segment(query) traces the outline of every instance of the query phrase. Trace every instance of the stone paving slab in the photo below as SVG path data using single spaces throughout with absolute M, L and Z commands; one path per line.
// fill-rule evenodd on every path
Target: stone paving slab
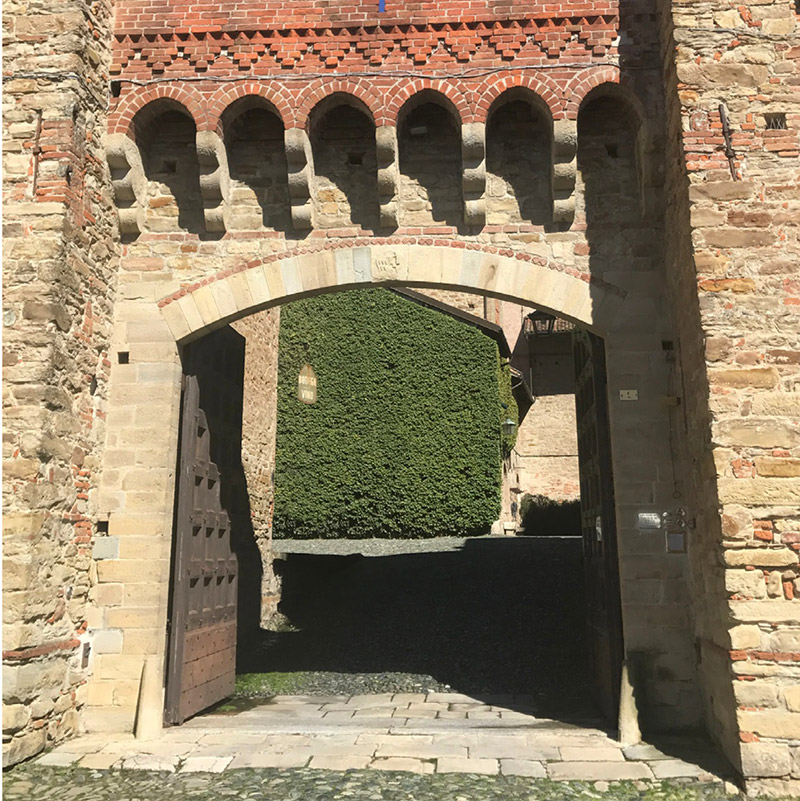
M 702 767 L 677 759 L 665 759 L 652 762 L 652 767 L 655 777 L 659 779 L 667 779 L 689 777 L 698 777 L 709 775 Z
M 65 767 L 72 766 L 79 758 L 79 754 L 71 753 L 64 751 L 53 751 L 46 754 L 37 760 L 38 764 L 46 766 L 61 767 Z
M 500 759 L 500 772 L 504 775 L 514 775 L 541 778 L 545 778 L 547 775 L 544 765 L 540 762 L 531 760 L 519 759 Z
M 288 753 L 270 752 L 266 751 L 242 753 L 234 757 L 228 769 L 245 768 L 288 768 L 305 767 L 311 758 L 310 750 L 301 748 Z
M 470 773 L 487 774 L 491 775 L 499 773 L 499 762 L 495 759 L 489 759 L 453 757 L 445 757 L 437 760 L 436 772 L 441 773 L 449 773 L 453 772 L 462 773 Z
M 652 771 L 647 763 L 631 762 L 613 763 L 591 762 L 556 762 L 546 764 L 549 778 L 556 780 L 596 780 L 616 781 L 654 778 Z
M 352 697 L 285 696 L 253 709 L 231 715 L 210 714 L 196 718 L 183 726 L 165 729 L 161 737 L 151 741 L 138 741 L 130 735 L 90 735 L 67 742 L 39 758 L 38 765 L 56 768 L 83 767 L 97 770 L 154 771 L 172 774 L 226 774 L 235 770 L 304 768 L 333 771 L 381 770 L 429 774 L 461 773 L 607 782 L 629 780 L 691 779 L 714 780 L 706 765 L 723 764 L 708 748 L 691 740 L 673 740 L 658 748 L 648 743 L 623 748 L 603 728 L 536 718 L 513 709 L 503 713 L 478 701 L 494 701 L 515 704 L 514 697 L 472 699 L 460 694 L 432 693 L 399 693 Z
M 374 760 L 370 763 L 369 768 L 378 770 L 391 771 L 399 771 L 426 774 L 432 774 L 435 770 L 435 763 L 407 757 L 391 757 L 389 758 L 379 758 Z
M 430 743 L 421 743 L 407 742 L 401 737 L 396 737 L 384 744 L 379 745 L 375 751 L 375 757 L 398 757 L 407 756 L 422 759 L 434 759 L 453 756 L 468 758 L 468 747 L 435 740 Z
M 495 738 L 487 739 L 483 741 L 479 740 L 469 748 L 469 758 L 488 758 L 518 760 L 556 761 L 562 758 L 558 748 L 545 746 L 532 746 L 524 740 L 520 741 L 508 742 Z
M 232 760 L 232 757 L 189 757 L 183 763 L 181 767 L 181 772 L 220 773 L 226 769 Z
M 568 761 L 604 762 L 625 761 L 622 750 L 619 746 L 615 747 L 589 747 L 589 748 L 570 746 L 566 746 L 559 749 L 561 761 Z
M 316 755 L 312 757 L 308 767 L 313 768 L 331 770 L 343 771 L 365 769 L 369 766 L 371 760 L 370 756 L 359 756 L 351 754 L 349 755 Z

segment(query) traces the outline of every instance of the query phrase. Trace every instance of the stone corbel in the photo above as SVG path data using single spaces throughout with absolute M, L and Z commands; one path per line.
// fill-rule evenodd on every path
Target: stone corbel
M 396 228 L 399 224 L 399 216 L 397 199 L 399 178 L 397 129 L 392 126 L 381 126 L 376 128 L 377 174 L 378 191 L 380 210 L 380 225 L 384 228 Z
M 473 227 L 481 227 L 485 225 L 486 217 L 486 203 L 485 199 L 486 183 L 486 127 L 484 123 L 471 123 L 462 125 L 462 180 L 464 204 L 464 219 L 466 224 Z
M 223 140 L 217 133 L 210 131 L 198 131 L 196 135 L 196 149 L 200 170 L 200 188 L 203 201 L 206 232 L 225 232 L 228 203 L 230 196 L 230 180 L 226 150 Z
M 313 204 L 311 198 L 311 186 L 313 178 L 313 159 L 311 145 L 309 137 L 305 130 L 293 128 L 285 130 L 285 147 L 288 171 L 288 186 L 291 205 L 291 214 L 293 227 L 297 230 L 310 230 L 313 226 Z
M 554 121 L 552 160 L 553 165 L 552 184 L 553 206 L 553 222 L 570 225 L 574 221 L 575 207 L 575 188 L 577 168 L 577 120 L 572 120 L 563 119 Z
M 147 182 L 139 150 L 135 142 L 125 134 L 107 134 L 103 140 L 107 160 L 110 170 L 114 200 L 118 213 L 120 233 L 125 236 L 138 236 L 143 230 L 146 204 Z

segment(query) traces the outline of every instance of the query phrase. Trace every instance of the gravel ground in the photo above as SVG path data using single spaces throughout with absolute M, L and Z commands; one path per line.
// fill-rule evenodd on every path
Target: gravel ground
M 45 801 L 178 801 L 218 801 L 224 798 L 258 801 L 333 801 L 338 798 L 353 801 L 572 801 L 635 801 L 726 801 L 738 797 L 727 794 L 720 784 L 636 783 L 593 784 L 581 782 L 560 783 L 519 777 L 467 775 L 461 774 L 427 775 L 369 770 L 341 772 L 310 770 L 243 769 L 219 774 L 173 774 L 138 771 L 98 771 L 75 768 L 50 768 L 22 764 L 4 773 L 3 798 Z
M 342 555 L 387 556 L 404 554 L 445 552 L 461 550 L 469 540 L 477 542 L 485 541 L 489 542 L 498 541 L 497 537 L 486 536 L 469 538 L 455 537 L 441 537 L 426 539 L 312 539 L 305 540 L 273 539 L 273 551 L 278 554 L 293 554 Z
M 413 693 L 448 692 L 453 689 L 431 677 L 413 674 L 387 672 L 381 673 L 344 673 L 316 671 L 305 671 L 296 673 L 261 673 L 240 675 L 237 679 L 236 698 L 258 698 L 279 695 L 313 695 L 317 696 L 377 694 L 391 692 Z
M 574 538 L 483 537 L 466 539 L 297 541 L 276 543 L 276 551 L 291 547 L 297 550 L 276 563 L 282 575 L 284 627 L 250 639 L 240 647 L 239 674 L 267 674 L 240 678 L 239 688 L 242 695 L 286 693 L 348 695 L 360 693 L 450 691 L 475 695 L 526 695 L 538 699 L 537 715 L 588 719 L 596 716 L 585 626 L 581 539 Z

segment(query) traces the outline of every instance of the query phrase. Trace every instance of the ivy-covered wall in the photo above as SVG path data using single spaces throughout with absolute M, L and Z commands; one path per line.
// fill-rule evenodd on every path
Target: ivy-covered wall
M 350 291 L 293 302 L 282 309 L 280 337 L 274 531 L 275 537 L 396 537 L 419 538 L 444 535 L 486 534 L 499 513 L 501 468 L 501 421 L 509 415 L 516 420 L 516 407 L 502 408 L 511 399 L 509 369 L 501 367 L 496 343 L 479 331 L 437 311 L 416 305 L 384 289 Z M 312 365 L 318 380 L 317 403 L 307 406 L 297 399 L 298 373 L 305 362 Z

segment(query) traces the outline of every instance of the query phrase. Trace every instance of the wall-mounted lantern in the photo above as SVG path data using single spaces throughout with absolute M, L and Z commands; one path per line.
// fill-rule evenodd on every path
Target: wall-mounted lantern
M 516 423 L 511 417 L 507 417 L 502 423 L 503 434 L 507 436 L 513 436 L 516 425 Z
M 525 317 L 524 322 L 524 332 L 526 336 L 540 337 L 552 335 L 556 321 L 555 316 L 547 312 L 538 309 Z

